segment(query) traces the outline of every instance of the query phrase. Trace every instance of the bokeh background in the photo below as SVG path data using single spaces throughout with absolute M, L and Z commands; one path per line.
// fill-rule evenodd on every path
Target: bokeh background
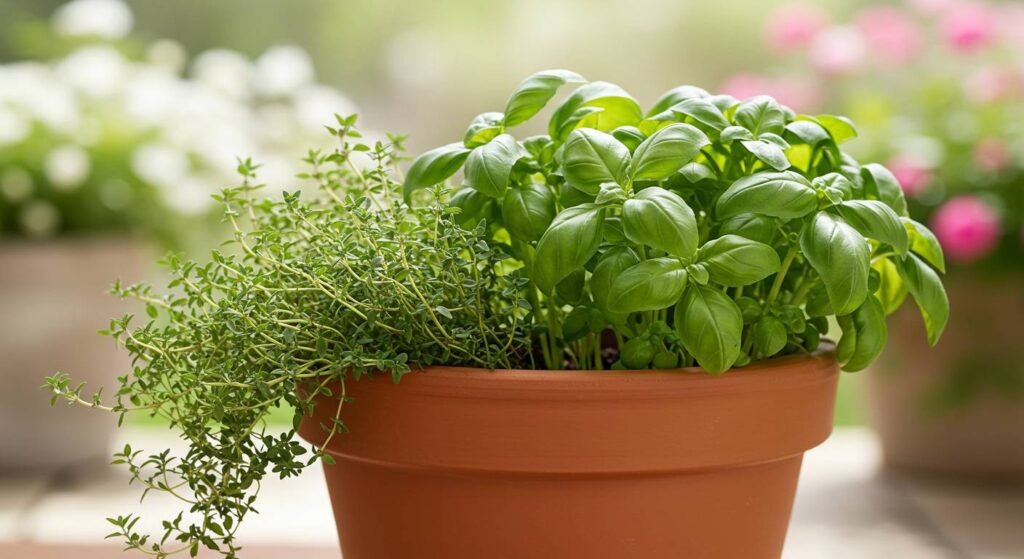
M 235 183 L 236 157 L 254 157 L 269 191 L 298 188 L 303 153 L 329 140 L 320 127 L 336 113 L 360 113 L 360 125 L 371 134 L 406 133 L 412 154 L 457 139 L 475 114 L 500 109 L 515 84 L 535 70 L 563 67 L 626 87 L 644 106 L 675 85 L 690 84 L 740 97 L 769 93 L 802 113 L 846 114 L 858 124 L 861 138 L 843 146 L 860 159 L 888 164 L 907 193 L 913 217 L 931 226 L 946 251 L 952 320 L 941 346 L 926 353 L 920 321 L 911 302 L 890 321 L 890 348 L 872 371 L 843 377 L 836 419 L 838 426 L 869 425 L 879 433 L 888 464 L 969 477 L 1024 479 L 1024 361 L 1019 352 L 1024 309 L 1024 3 L 994 0 L 631 0 L 500 1 L 178 0 L 171 2 L 104 0 L 0 0 L 0 383 L 0 470 L 59 469 L 106 456 L 113 426 L 91 414 L 49 410 L 40 378 L 58 369 L 101 385 L 127 363 L 94 331 L 127 308 L 102 293 L 113 279 L 160 281 L 154 258 L 169 249 L 200 257 L 220 241 L 216 207 L 209 195 Z

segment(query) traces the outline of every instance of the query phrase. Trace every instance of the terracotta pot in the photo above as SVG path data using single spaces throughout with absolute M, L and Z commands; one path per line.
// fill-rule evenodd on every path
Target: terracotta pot
M 40 388 L 45 377 L 59 371 L 69 373 L 75 380 L 88 382 L 89 389 L 116 385 L 115 376 L 129 370 L 130 362 L 126 353 L 117 350 L 113 341 L 96 333 L 107 325 L 107 319 L 119 317 L 132 308 L 106 292 L 118 276 L 128 283 L 141 280 L 145 252 L 140 244 L 126 239 L 66 239 L 54 241 L 0 241 L 0 403 L 0 469 L 56 469 L 89 461 L 108 462 L 116 421 L 114 416 L 79 407 L 58 406 L 51 409 L 48 392 Z
M 324 467 L 345 559 L 548 559 L 553 558 L 642 559 L 779 559 L 783 545 L 803 454 L 830 434 L 838 369 L 829 352 L 810 357 L 783 358 L 714 377 L 697 370 L 590 372 L 498 371 L 444 367 L 409 374 L 396 386 L 385 374 L 346 384 L 347 394 L 355 399 L 344 407 L 342 417 L 351 433 L 336 436 L 327 447 L 337 464 Z M 303 422 L 299 433 L 316 444 L 324 442 L 321 424 L 333 415 L 337 401 L 321 396 L 314 415 Z
M 872 422 L 881 437 L 886 463 L 896 468 L 956 476 L 1024 479 L 1024 361 L 1021 357 L 1021 334 L 1024 328 L 1024 277 L 1016 276 L 1000 278 L 958 277 L 946 281 L 952 317 L 937 347 L 928 347 L 921 318 L 914 304 L 907 304 L 890 319 L 890 340 L 886 350 L 867 375 L 868 406 Z

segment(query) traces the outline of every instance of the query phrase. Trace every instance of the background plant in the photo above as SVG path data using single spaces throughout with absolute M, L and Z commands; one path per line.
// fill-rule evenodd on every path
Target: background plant
M 351 103 L 335 89 L 316 83 L 312 65 L 306 53 L 294 46 L 274 46 L 253 60 L 237 52 L 221 49 L 206 51 L 190 60 L 181 44 L 168 40 L 144 40 L 132 35 L 132 12 L 120 0 L 75 0 L 57 10 L 50 25 L 33 26 L 27 37 L 47 45 L 49 57 L 42 61 L 21 61 L 0 65 L 0 188 L 0 235 L 35 238 L 104 232 L 134 232 L 158 236 L 165 241 L 179 241 L 200 218 L 216 217 L 210 196 L 234 181 L 235 155 L 247 152 L 263 161 L 262 175 L 280 189 L 300 170 L 292 151 L 311 145 L 325 146 L 320 125 L 334 112 L 351 110 Z
M 931 344 L 939 338 L 948 316 L 948 304 L 938 273 L 944 270 L 942 251 L 932 232 L 907 216 L 907 204 L 895 176 L 880 164 L 861 165 L 838 147 L 858 134 L 850 121 L 831 115 L 798 115 L 765 95 L 741 100 L 686 85 L 672 89 L 645 112 L 624 89 L 606 82 L 590 82 L 566 69 L 537 72 L 518 85 L 502 112 L 482 113 L 471 122 L 462 141 L 426 152 L 413 163 L 404 184 L 407 199 L 463 170 L 465 184 L 452 201 L 464 223 L 486 225 L 492 241 L 508 248 L 529 279 L 530 320 L 547 368 L 602 368 L 607 360 L 616 368 L 665 368 L 696 364 L 713 373 L 780 354 L 814 351 L 827 327 L 826 317 L 835 315 L 842 330 L 837 357 L 847 370 L 860 370 L 877 356 L 887 341 L 885 319 L 911 292 L 921 309 Z M 566 84 L 580 85 L 553 109 L 546 134 L 516 140 L 508 130 L 529 120 Z M 610 328 L 616 339 L 610 344 L 604 332 Z
M 318 394 L 336 397 L 337 407 L 326 440 L 345 430 L 339 414 L 345 399 L 344 382 L 377 371 L 389 371 L 396 381 L 413 367 L 440 364 L 496 368 L 524 367 L 529 365 L 529 342 L 520 320 L 528 304 L 518 296 L 523 284 L 517 273 L 500 274 L 506 255 L 488 245 L 482 228 L 466 229 L 455 223 L 455 212 L 438 202 L 413 209 L 402 203 L 392 172 L 401 150 L 401 137 L 375 143 L 362 142 L 350 116 L 329 129 L 342 145 L 329 152 L 311 151 L 306 159 L 309 169 L 302 177 L 318 185 L 322 197 L 304 200 L 295 192 L 278 199 L 254 199 L 256 164 L 239 162 L 244 184 L 218 195 L 234 233 L 235 253 L 213 252 L 211 260 L 202 264 L 172 256 L 164 262 L 172 277 L 169 292 L 160 295 L 147 285 L 115 286 L 114 293 L 143 302 L 150 320 L 136 328 L 130 315 L 111 322 L 107 333 L 123 344 L 137 365 L 119 379 L 114 405 L 105 406 L 99 393 L 89 398 L 62 373 L 47 379 L 54 398 L 107 410 L 122 416 L 132 412 L 163 417 L 188 445 L 183 455 L 166 450 L 148 454 L 128 446 L 114 456 L 146 490 L 170 494 L 183 502 L 183 513 L 164 521 L 161 533 L 148 536 L 135 527 L 139 519 L 133 513 L 109 519 L 128 548 L 161 557 L 209 548 L 235 558 L 239 549 L 234 533 L 254 507 L 261 480 L 269 473 L 288 478 L 329 455 L 309 451 L 294 435 L 299 420 Z M 284 405 L 295 407 L 295 426 L 280 434 L 266 428 L 266 417 Z M 354 152 L 370 157 L 366 167 L 352 163 Z

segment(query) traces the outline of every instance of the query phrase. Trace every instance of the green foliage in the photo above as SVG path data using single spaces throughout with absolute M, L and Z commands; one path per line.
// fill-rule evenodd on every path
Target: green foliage
M 525 284 L 517 272 L 504 273 L 505 254 L 486 242 L 484 227 L 463 228 L 457 223 L 458 211 L 439 201 L 412 208 L 401 201 L 400 185 L 392 177 L 401 138 L 371 144 L 358 142 L 352 116 L 330 129 L 341 145 L 330 153 L 309 152 L 307 180 L 318 184 L 322 196 L 304 201 L 296 192 L 274 200 L 254 200 L 256 166 L 247 160 L 238 165 L 245 182 L 219 195 L 235 233 L 231 247 L 201 264 L 170 256 L 165 263 L 173 279 L 162 296 L 146 285 L 115 286 L 114 293 L 144 303 L 150 319 L 137 328 L 131 315 L 112 321 L 107 331 L 131 353 L 136 366 L 120 378 L 113 406 L 105 406 L 98 395 L 89 398 L 62 373 L 46 381 L 54 397 L 124 415 L 132 411 L 161 417 L 177 431 L 186 445 L 182 454 L 167 449 L 149 454 L 127 446 L 115 457 L 148 492 L 164 492 L 183 500 L 183 514 L 165 521 L 161 535 L 142 535 L 135 527 L 135 515 L 110 518 L 126 547 L 160 557 L 210 548 L 230 558 L 238 556 L 237 528 L 254 507 L 261 480 L 267 475 L 289 477 L 329 456 L 298 442 L 294 428 L 278 435 L 267 429 L 265 417 L 284 404 L 296 409 L 295 425 L 318 394 L 337 397 L 333 421 L 324 427 L 328 439 L 347 430 L 340 419 L 345 383 L 374 372 L 389 372 L 396 381 L 413 367 L 443 364 L 495 368 L 530 367 L 530 343 L 523 321 L 530 304 L 519 296 Z M 357 165 L 350 157 L 355 150 L 369 156 L 369 165 Z M 436 201 L 447 197 L 441 187 L 433 189 Z
M 484 223 L 491 241 L 506 246 L 527 279 L 533 332 L 547 368 L 636 368 L 698 365 L 713 373 L 778 355 L 814 351 L 827 327 L 824 317 L 835 314 L 844 330 L 837 352 L 848 370 L 860 370 L 879 354 L 886 341 L 885 317 L 912 295 L 921 308 L 933 344 L 948 318 L 948 306 L 938 273 L 945 268 L 940 246 L 926 227 L 907 218 L 907 204 L 893 174 L 879 164 L 861 165 L 838 147 L 858 134 L 850 120 L 834 115 L 798 115 L 766 95 L 743 101 L 684 85 L 665 93 L 646 114 L 633 97 L 616 84 L 584 81 L 571 71 L 549 70 L 527 78 L 509 99 L 504 116 L 484 112 L 470 128 L 486 120 L 493 147 L 464 145 L 476 151 L 505 153 L 493 175 L 500 188 L 480 188 L 479 169 L 466 166 L 466 187 L 455 194 L 460 201 L 470 187 L 490 198 L 502 210 L 495 213 L 485 201 L 457 204 L 466 223 Z M 510 129 L 536 115 L 561 87 L 583 83 L 554 108 L 546 135 L 516 140 Z M 417 175 L 405 185 L 410 192 L 435 184 Z M 415 171 L 438 157 L 429 151 L 412 165 Z

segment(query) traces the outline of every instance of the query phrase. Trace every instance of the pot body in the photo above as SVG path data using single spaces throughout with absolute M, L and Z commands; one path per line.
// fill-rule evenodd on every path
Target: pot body
M 333 438 L 326 449 L 337 462 L 324 468 L 345 559 L 469 559 L 627 558 L 778 559 L 782 550 L 803 452 L 823 441 L 831 431 L 838 368 L 830 353 L 809 357 L 785 358 L 712 377 L 696 370 L 587 372 L 499 371 L 437 367 L 406 375 L 397 386 L 385 374 L 346 383 L 346 393 L 353 398 L 340 413 L 350 432 Z M 320 395 L 313 417 L 304 419 L 299 433 L 317 445 L 325 440 L 321 424 L 333 416 L 337 402 Z
M 998 278 L 954 277 L 946 282 L 951 308 L 951 319 L 939 343 L 933 349 L 927 345 L 923 323 L 916 307 L 909 303 L 891 317 L 889 346 L 867 375 L 867 390 L 870 419 L 881 437 L 886 463 L 894 467 L 921 472 L 980 478 L 1024 478 L 1024 359 L 1021 355 L 1021 334 L 1024 330 L 1024 278 L 1018 275 Z
M 107 463 L 117 417 L 81 407 L 49 406 L 50 394 L 41 388 L 45 377 L 59 371 L 68 373 L 74 380 L 87 382 L 86 395 L 104 385 L 109 391 L 116 383 L 115 377 L 130 370 L 129 356 L 115 347 L 114 341 L 96 334 L 110 318 L 117 318 L 132 308 L 106 292 L 118 276 L 128 284 L 141 280 L 145 251 L 141 244 L 127 239 L 96 239 L 38 241 L 5 241 L 0 244 L 0 384 L 0 470 L 42 469 L 51 470 L 92 461 Z

